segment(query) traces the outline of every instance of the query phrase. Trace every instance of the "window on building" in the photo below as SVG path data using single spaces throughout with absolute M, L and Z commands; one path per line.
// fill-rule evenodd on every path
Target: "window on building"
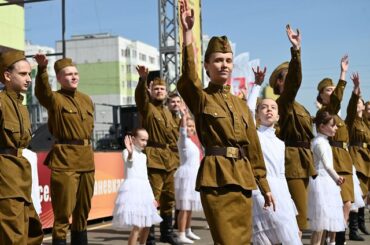
M 146 62 L 147 56 L 145 54 L 141 53 L 139 53 L 139 60 Z
M 131 73 L 131 65 L 127 65 L 126 68 L 127 73 Z
M 124 57 L 126 52 L 124 49 L 121 49 L 121 56 Z
M 134 50 L 132 52 L 132 58 L 137 58 L 137 52 L 138 51 Z
M 128 48 L 127 47 L 125 51 L 125 55 L 128 59 L 130 56 L 130 49 Z
M 155 58 L 150 56 L 149 55 L 149 60 L 150 64 L 155 64 Z

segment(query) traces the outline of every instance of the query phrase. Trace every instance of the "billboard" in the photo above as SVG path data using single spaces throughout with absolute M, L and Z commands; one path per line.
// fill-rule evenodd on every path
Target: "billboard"
M 92 207 L 89 216 L 89 220 L 112 216 L 116 195 L 120 185 L 123 181 L 124 173 L 124 164 L 121 152 L 94 152 L 95 168 L 95 176 L 94 195 L 92 199 Z M 50 178 L 51 172 L 49 168 L 43 164 L 44 161 L 47 155 L 47 152 L 38 152 L 38 167 L 39 185 L 41 204 L 41 212 L 40 217 L 43 229 L 53 227 L 54 217 L 51 201 L 50 188 Z

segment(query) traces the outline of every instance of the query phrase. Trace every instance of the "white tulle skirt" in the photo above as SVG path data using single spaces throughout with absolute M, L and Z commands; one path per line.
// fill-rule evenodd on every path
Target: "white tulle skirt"
M 197 211 L 201 211 L 202 207 L 200 197 L 200 193 L 195 190 L 196 181 L 197 173 L 199 168 L 199 164 L 195 165 L 185 164 L 179 167 L 174 176 L 175 180 L 175 191 L 176 209 L 180 210 Z
M 316 231 L 320 231 L 325 230 L 333 232 L 345 231 L 346 225 L 343 214 L 343 204 L 342 199 L 340 193 L 340 188 L 334 181 L 327 173 L 325 169 L 321 169 L 317 171 L 319 175 L 314 179 L 310 178 L 309 182 L 308 199 L 309 197 L 308 210 L 308 217 L 310 222 L 311 230 Z
M 115 202 L 115 207 L 113 213 L 113 219 L 112 224 L 114 228 L 118 229 L 122 229 L 129 228 L 133 226 L 142 227 L 149 227 L 162 221 L 162 218 L 158 214 L 157 209 L 155 205 L 154 198 L 151 187 L 148 180 L 142 179 L 133 178 L 129 178 L 124 181 L 121 185 Z
M 302 244 L 299 234 L 299 230 L 296 219 L 297 211 L 294 203 L 290 195 L 287 184 L 285 179 L 267 176 L 267 178 L 270 188 L 275 200 L 276 208 L 275 213 L 271 208 L 263 209 L 264 203 L 264 198 L 259 190 L 253 192 L 253 244 L 257 245 L 282 244 L 287 245 L 297 245 Z
M 365 207 L 365 203 L 362 197 L 363 194 L 361 189 L 359 180 L 356 174 L 356 170 L 353 164 L 353 174 L 354 192 L 355 199 L 351 206 L 351 210 L 352 210 L 360 208 Z

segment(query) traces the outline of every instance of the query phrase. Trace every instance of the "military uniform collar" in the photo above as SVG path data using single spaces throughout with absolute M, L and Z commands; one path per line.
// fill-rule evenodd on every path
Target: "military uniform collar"
M 223 85 L 217 84 L 213 82 L 210 82 L 208 86 L 208 89 L 212 92 L 229 93 L 230 91 L 230 85 L 225 84 Z
M 157 108 L 158 106 L 163 107 L 164 105 L 164 101 L 160 101 L 158 100 L 152 99 L 153 106 L 154 104 Z
M 69 96 L 74 97 L 76 95 L 77 91 L 78 90 L 70 91 L 72 90 L 68 90 L 61 88 L 60 91 L 61 93 Z
M 21 103 L 23 102 L 24 97 L 19 93 L 9 89 L 5 87 L 4 90 L 7 94 L 8 95 L 14 100 L 16 100 Z

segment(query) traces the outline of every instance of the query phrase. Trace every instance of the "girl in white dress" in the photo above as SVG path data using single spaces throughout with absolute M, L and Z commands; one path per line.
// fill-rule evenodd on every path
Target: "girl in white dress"
M 179 210 L 178 221 L 178 228 L 179 232 L 178 241 L 180 243 L 190 244 L 194 242 L 190 239 L 196 240 L 200 240 L 200 237 L 194 234 L 191 229 L 191 219 L 192 211 L 201 211 L 202 207 L 199 192 L 195 191 L 196 179 L 200 163 L 200 151 L 198 147 L 190 138 L 192 136 L 196 134 L 195 129 L 195 124 L 186 109 L 184 104 L 180 109 L 182 117 L 180 124 L 180 133 L 178 143 L 178 147 L 180 159 L 180 166 L 174 175 L 175 181 L 175 191 L 176 209 Z
M 265 199 L 259 190 L 253 191 L 252 195 L 253 199 L 253 245 L 260 245 L 279 244 L 288 245 L 297 245 L 302 244 L 299 233 L 299 229 L 296 219 L 297 211 L 290 194 L 285 176 L 285 147 L 284 142 L 277 138 L 275 134 L 274 124 L 278 121 L 279 117 L 278 112 L 278 106 L 274 100 L 270 99 L 264 99 L 260 102 L 255 110 L 257 98 L 260 90 L 260 85 L 263 81 L 266 70 L 266 68 L 261 72 L 257 66 L 257 73 L 253 70 L 255 74 L 255 83 L 248 98 L 248 105 L 253 114 L 257 114 L 256 118 L 259 124 L 258 131 L 257 131 L 267 171 L 267 179 L 272 193 L 275 199 L 276 210 L 268 209 L 264 207 Z
M 335 244 L 335 232 L 340 232 L 345 230 L 346 224 L 343 213 L 343 203 L 341 198 L 339 185 L 344 184 L 344 178 L 338 175 L 334 169 L 333 164 L 333 156 L 331 147 L 327 138 L 335 135 L 337 128 L 334 117 L 324 110 L 319 110 L 316 115 L 315 122 L 317 132 L 317 136 L 312 141 L 311 147 L 313 154 L 315 167 L 318 175 L 315 179 L 310 178 L 309 183 L 309 189 L 308 193 L 309 199 L 309 204 L 308 217 L 310 222 L 311 230 L 313 231 L 311 239 L 311 244 L 321 244 L 321 240 L 324 229 L 329 232 L 330 244 Z
M 141 128 L 134 130 L 132 138 L 131 136 L 126 136 L 124 141 L 126 148 L 123 152 L 123 156 L 125 165 L 125 180 L 121 185 L 116 199 L 112 223 L 114 227 L 119 229 L 132 228 L 128 241 L 128 245 L 135 245 L 139 236 L 139 244 L 145 244 L 149 233 L 149 229 L 152 225 L 163 221 L 157 212 L 157 203 L 154 197 L 153 192 L 149 183 L 147 172 L 147 156 L 142 152 L 147 144 L 148 138 L 148 132 L 144 129 Z

